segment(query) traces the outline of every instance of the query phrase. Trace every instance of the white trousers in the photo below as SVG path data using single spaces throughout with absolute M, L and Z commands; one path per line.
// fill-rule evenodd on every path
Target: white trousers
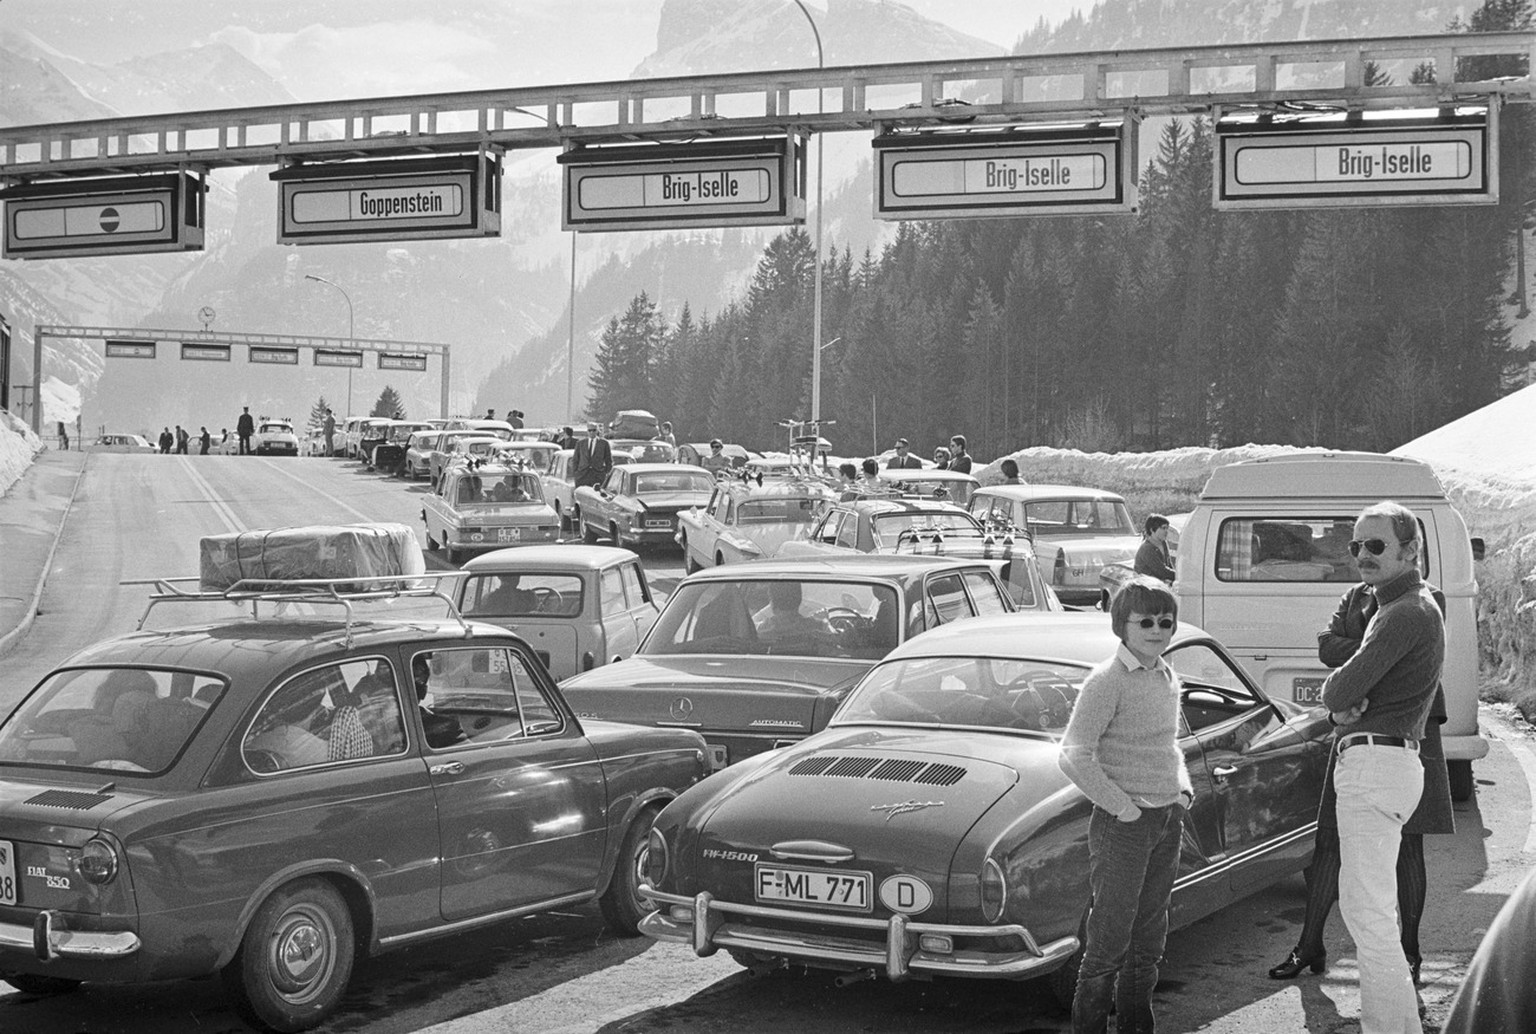
M 1336 812 L 1340 838 L 1341 868 L 1339 877 L 1340 911 L 1356 946 L 1360 974 L 1361 1034 L 1423 1034 L 1411 974 L 1401 946 L 1397 905 L 1396 866 L 1402 827 L 1418 804 L 1423 788 L 1423 768 L 1417 753 L 1403 747 L 1354 744 L 1340 754 L 1335 768 Z

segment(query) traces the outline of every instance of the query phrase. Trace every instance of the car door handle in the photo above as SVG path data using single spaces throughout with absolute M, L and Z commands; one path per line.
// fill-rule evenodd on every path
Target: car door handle
M 435 765 L 429 766 L 429 773 L 434 776 L 454 775 L 458 775 L 463 773 L 465 769 L 464 763 L 457 761 Z
M 1224 781 L 1238 771 L 1238 766 L 1218 766 L 1212 770 L 1212 777 L 1219 781 Z

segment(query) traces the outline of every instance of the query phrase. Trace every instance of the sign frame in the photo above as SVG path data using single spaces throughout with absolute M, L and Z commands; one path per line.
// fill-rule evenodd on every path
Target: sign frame
M 675 144 L 576 145 L 556 157 L 563 169 L 562 231 L 593 232 L 803 224 L 806 216 L 807 136 L 799 131 L 781 136 Z M 755 186 L 759 193 L 753 200 L 695 200 L 695 190 L 704 198 Z M 675 188 L 685 195 L 674 204 L 666 204 L 666 192 Z M 599 208 L 598 199 L 611 202 Z
M 499 236 L 501 227 L 501 159 L 496 151 L 461 156 L 291 165 L 269 175 L 278 185 L 277 244 L 302 245 Z M 391 208 L 436 202 L 451 203 L 456 195 L 458 208 L 440 215 L 385 211 L 369 212 L 368 207 Z M 368 190 L 387 192 L 370 198 Z
M 1280 209 L 1495 204 L 1499 203 L 1498 132 L 1497 105 L 1490 104 L 1465 113 L 1438 112 L 1429 117 L 1367 118 L 1333 114 L 1324 119 L 1313 117 L 1264 122 L 1251 119 L 1216 119 L 1213 152 L 1212 207 L 1222 211 Z M 1469 168 L 1464 176 L 1430 180 L 1426 178 L 1379 180 L 1370 189 L 1360 185 L 1375 179 L 1369 162 L 1376 148 L 1409 148 L 1408 161 L 1427 161 L 1421 149 L 1428 145 L 1464 149 Z M 1248 150 L 1252 161 L 1270 161 L 1270 170 L 1257 166 L 1257 173 L 1284 174 L 1286 165 L 1305 175 L 1305 151 L 1313 151 L 1313 180 L 1240 183 L 1238 170 Z M 1335 169 L 1332 179 L 1315 160 L 1325 148 L 1333 149 L 1348 169 Z M 1463 187 L 1448 186 L 1448 181 L 1459 178 L 1469 183 Z M 1345 146 L 1362 149 L 1350 157 L 1342 153 Z
M 30 183 L 0 190 L 4 206 L 3 245 L 0 256 L 7 259 L 37 259 L 147 253 L 201 251 L 204 245 L 205 201 L 206 183 L 197 175 L 186 171 L 172 173 Z
M 1138 203 L 1138 120 L 1128 113 L 1088 124 L 1041 126 L 1023 124 L 977 129 L 943 129 L 880 133 L 871 140 L 875 150 L 873 216 L 882 221 L 1135 213 Z M 1047 183 L 1016 189 L 1018 175 L 1047 179 L 1070 175 L 1074 168 L 1064 162 L 1082 163 L 1102 163 L 1103 183 L 1079 190 Z M 934 186 L 929 194 L 911 192 L 924 177 Z M 900 179 L 908 180 L 908 200 L 903 200 Z M 996 172 L 998 180 L 991 184 L 979 178 Z M 956 189 L 943 190 L 945 179 Z M 1042 169 L 1033 163 L 1050 163 Z

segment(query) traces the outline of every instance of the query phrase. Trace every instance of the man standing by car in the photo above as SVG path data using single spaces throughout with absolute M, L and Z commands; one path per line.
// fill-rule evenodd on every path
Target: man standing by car
M 1167 543 L 1171 525 L 1165 516 L 1155 513 L 1148 515 L 1144 523 L 1144 538 L 1134 558 L 1134 570 L 1136 574 L 1152 577 L 1171 585 L 1176 577 Z
M 951 457 L 947 469 L 961 473 L 970 474 L 972 470 L 972 457 L 967 451 L 967 440 L 963 435 L 957 434 L 952 436 L 950 449 Z
M 210 450 L 211 440 L 211 436 L 206 427 L 207 426 L 200 426 L 199 445 L 199 455 L 208 455 Z
M 325 414 L 323 426 L 325 456 L 334 456 L 334 437 L 336 424 L 333 411 L 327 407 Z
M 916 456 L 910 454 L 908 450 L 909 446 L 908 440 L 904 438 L 897 438 L 895 445 L 895 453 L 886 464 L 887 469 L 920 469 L 922 465 L 921 460 Z
M 1409 966 L 1399 943 L 1396 864 L 1403 826 L 1420 801 L 1425 778 L 1418 751 L 1441 672 L 1445 651 L 1443 618 L 1419 573 L 1419 524 L 1411 511 L 1392 501 L 1367 507 L 1356 521 L 1349 548 L 1364 582 L 1373 588 L 1378 608 L 1355 655 L 1330 674 L 1322 686 L 1322 699 L 1338 724 L 1349 726 L 1337 739 L 1334 778 L 1340 844 L 1339 907 L 1357 948 L 1361 999 L 1361 1028 L 1364 1033 L 1420 1034 L 1422 1028 Z
M 254 422 L 249 412 L 249 407 L 245 406 L 242 413 L 237 421 L 238 453 L 243 456 L 250 453 L 250 440 L 254 433 Z
M 575 483 L 579 486 L 586 485 L 595 486 L 603 481 L 613 466 L 611 446 L 607 440 L 599 436 L 597 423 L 589 423 L 587 429 L 587 437 L 576 444 L 573 459 L 576 474 Z

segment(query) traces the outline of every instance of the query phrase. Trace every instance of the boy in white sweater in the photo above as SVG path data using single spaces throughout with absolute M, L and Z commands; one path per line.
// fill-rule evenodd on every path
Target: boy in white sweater
M 1120 1033 L 1153 1031 L 1152 995 L 1168 931 L 1169 900 L 1177 870 L 1183 822 L 1194 793 L 1178 743 L 1180 686 L 1176 675 L 1162 658 L 1177 627 L 1177 599 L 1165 583 L 1142 576 L 1127 582 L 1110 604 L 1111 625 L 1121 644 L 1114 656 L 1095 667 L 1082 686 L 1061 744 L 1060 767 L 1095 805 L 1089 827 L 1091 906 L 1072 1016 L 1073 1034 L 1099 1034 L 1106 1031 L 1112 1001 Z

